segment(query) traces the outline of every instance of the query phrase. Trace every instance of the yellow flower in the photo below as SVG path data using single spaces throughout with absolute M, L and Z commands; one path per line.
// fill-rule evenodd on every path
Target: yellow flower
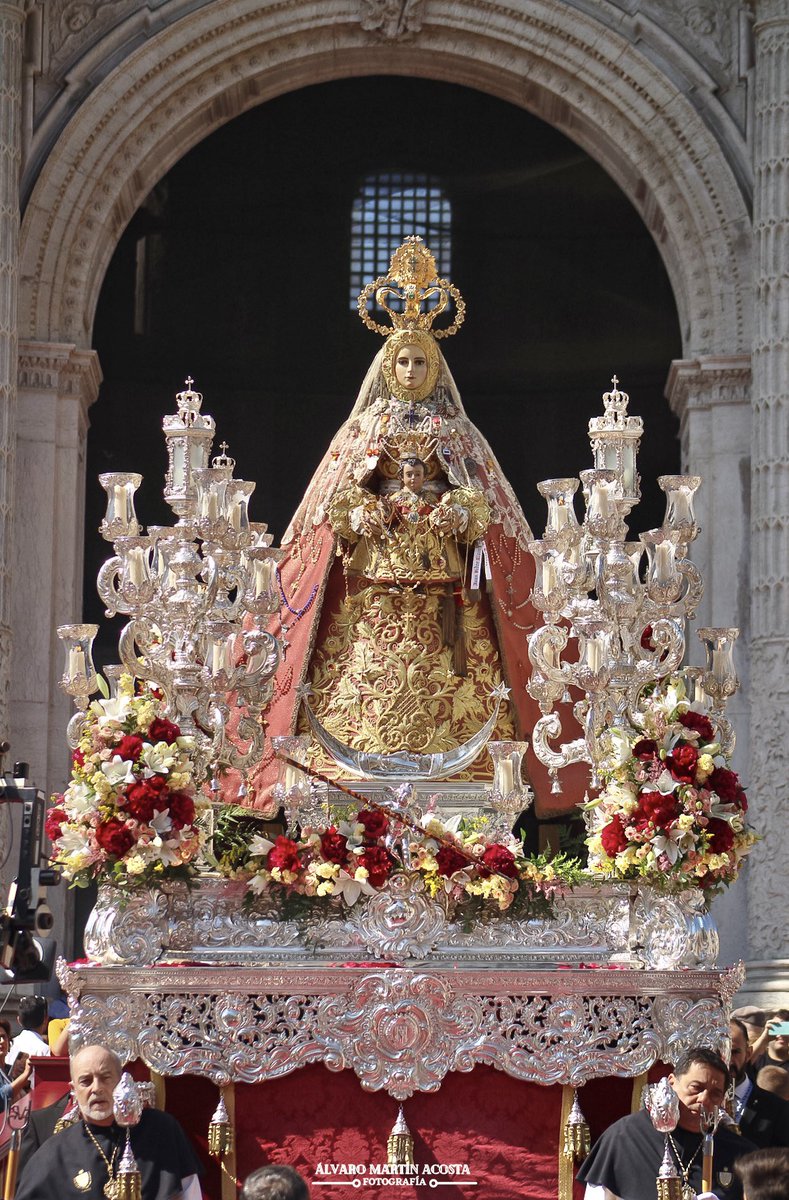
M 332 895 L 334 891 L 334 883 L 330 880 L 325 880 L 325 881 L 317 885 L 316 894 L 320 896 L 328 895 Z
M 126 861 L 126 869 L 128 874 L 133 875 L 138 875 L 144 872 L 146 865 L 144 860 L 138 853 L 129 857 Z
M 678 818 L 677 825 L 681 830 L 686 831 L 692 829 L 695 823 L 693 815 L 688 814 L 683 814 Z
M 696 775 L 698 782 L 703 782 L 707 779 L 714 769 L 714 761 L 712 755 L 705 753 L 699 756 L 696 767 Z

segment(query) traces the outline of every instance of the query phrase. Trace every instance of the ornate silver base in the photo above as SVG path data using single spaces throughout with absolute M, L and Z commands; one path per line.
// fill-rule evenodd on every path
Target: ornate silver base
M 61 962 L 58 973 L 72 1006 L 72 1037 L 77 1044 L 102 1043 L 126 1060 L 140 1058 L 157 1073 L 205 1075 L 220 1085 L 230 1081 L 259 1082 L 288 1074 L 307 1063 L 322 1062 L 331 1070 L 352 1069 L 367 1090 L 384 1089 L 399 1101 L 418 1091 L 436 1092 L 447 1074 L 486 1063 L 522 1080 L 578 1086 L 597 1076 L 637 1076 L 658 1060 L 673 1062 L 691 1044 L 724 1044 L 727 1032 L 726 1007 L 742 980 L 742 970 L 667 972 L 490 969 L 327 967 L 316 966 L 264 968 L 165 966 L 157 970 L 97 967 L 70 969 Z
M 340 963 L 361 956 L 442 966 L 490 964 L 551 969 L 561 965 L 621 963 L 651 970 L 715 967 L 719 937 L 698 891 L 669 896 L 649 888 L 612 884 L 579 888 L 557 900 L 555 917 L 523 920 L 496 915 L 468 926 L 454 916 L 445 896 L 432 899 L 423 891 L 421 876 L 394 875 L 385 891 L 348 909 L 324 912 L 302 920 L 283 920 L 275 906 L 265 901 L 248 911 L 243 906 L 244 884 L 203 875 L 191 891 L 179 884 L 121 899 L 115 890 L 103 888 L 85 933 L 86 954 L 103 965 L 145 966 L 172 960 L 247 967 L 275 964 Z

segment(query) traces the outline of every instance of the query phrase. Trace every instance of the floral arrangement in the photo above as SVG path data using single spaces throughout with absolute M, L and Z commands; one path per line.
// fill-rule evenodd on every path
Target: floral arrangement
M 177 725 L 161 716 L 161 701 L 147 688 L 135 694 L 131 676 L 122 676 L 117 697 L 94 700 L 86 712 L 79 742 L 73 753 L 71 779 L 64 794 L 54 796 L 46 820 L 46 832 L 53 845 L 53 861 L 73 885 L 84 886 L 94 880 L 105 880 L 123 888 L 149 885 L 168 878 L 188 878 L 205 837 L 197 822 L 208 804 L 195 790 L 191 759 L 193 739 L 182 735 Z
M 324 899 L 351 907 L 362 897 L 375 895 L 396 871 L 418 873 L 431 897 L 443 892 L 456 906 L 504 912 L 512 908 L 519 915 L 549 913 L 553 895 L 581 879 L 580 865 L 560 855 L 549 863 L 544 857 L 527 859 L 501 843 L 487 842 L 483 832 L 484 820 L 457 817 L 444 824 L 429 812 L 418 826 L 403 826 L 379 808 L 350 809 L 335 823 L 322 828 L 304 828 L 297 839 L 279 835 L 274 841 L 256 834 L 247 841 L 246 853 L 226 854 L 218 863 L 225 874 L 247 881 L 250 898 L 269 895 L 288 902 L 302 896 L 303 905 Z
M 590 872 L 622 880 L 640 879 L 660 887 L 699 887 L 711 896 L 735 880 L 742 861 L 757 839 L 746 823 L 747 798 L 736 773 L 730 769 L 709 716 L 699 706 L 688 702 L 683 678 L 670 677 L 658 683 L 647 696 L 638 718 L 640 727 L 629 731 L 613 728 L 604 735 L 609 764 L 602 772 L 603 787 L 598 797 L 586 805 L 592 835 L 587 838 Z

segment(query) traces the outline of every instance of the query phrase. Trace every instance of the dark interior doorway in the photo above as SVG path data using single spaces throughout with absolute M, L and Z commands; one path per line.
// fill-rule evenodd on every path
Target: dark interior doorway
M 96 316 L 94 340 L 105 378 L 92 412 L 88 454 L 85 619 L 102 622 L 96 662 L 116 660 L 116 640 L 95 594 L 95 576 L 109 549 L 96 532 L 105 498 L 96 478 L 100 471 L 137 470 L 144 475 L 137 511 L 143 524 L 169 523 L 173 517 L 160 496 L 166 460 L 160 422 L 191 373 L 219 427 L 214 451 L 226 439 L 240 477 L 258 481 L 250 511 L 280 537 L 334 431 L 347 414 L 380 340 L 365 329 L 348 303 L 351 209 L 361 181 L 372 172 L 409 171 L 440 178 L 452 205 L 452 277 L 468 302 L 468 318 L 459 335 L 443 345 L 470 416 L 490 441 L 537 534 L 544 525 L 544 508 L 534 483 L 548 476 L 573 475 L 592 463 L 585 429 L 615 371 L 647 429 L 639 461 L 644 497 L 630 524 L 635 532 L 660 524 L 664 507 L 654 477 L 679 469 L 677 429 L 662 394 L 670 360 L 682 353 L 675 304 L 659 252 L 637 213 L 607 174 L 567 138 L 520 108 L 468 88 L 424 80 L 372 77 L 324 84 L 285 95 L 243 115 L 204 140 L 166 175 L 129 225 L 108 268 Z

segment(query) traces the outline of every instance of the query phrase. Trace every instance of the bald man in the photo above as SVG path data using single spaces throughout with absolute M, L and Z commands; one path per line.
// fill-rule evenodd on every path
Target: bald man
M 50 1138 L 32 1157 L 27 1164 L 17 1192 L 18 1200 L 107 1200 L 107 1188 L 116 1180 L 127 1133 L 115 1123 L 113 1107 L 113 1091 L 121 1077 L 122 1065 L 117 1056 L 105 1047 L 93 1045 L 80 1049 L 71 1059 L 72 1088 L 82 1117 L 75 1124 Z M 145 1108 L 138 1125 L 131 1129 L 131 1147 L 142 1177 L 141 1200 L 201 1200 L 199 1177 L 201 1166 L 178 1122 L 169 1114 Z

